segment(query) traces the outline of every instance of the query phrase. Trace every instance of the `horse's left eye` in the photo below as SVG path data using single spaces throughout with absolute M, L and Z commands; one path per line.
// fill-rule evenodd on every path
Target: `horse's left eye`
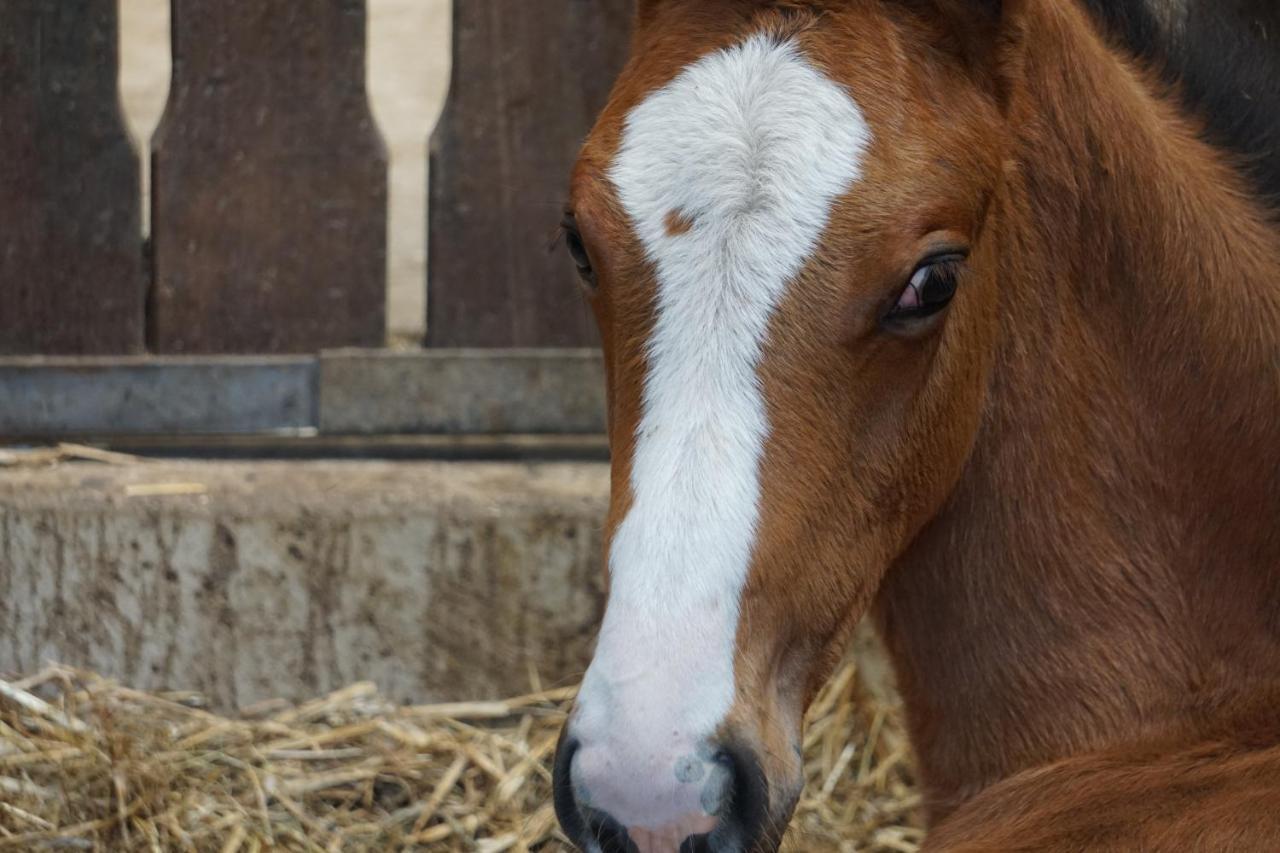
M 905 322 L 927 318 L 944 310 L 956 296 L 962 258 L 954 255 L 930 260 L 918 268 L 901 294 L 897 303 L 886 319 L 895 322 Z
M 571 214 L 566 214 L 561 224 L 567 249 L 574 263 L 579 275 L 587 285 L 594 287 L 596 282 L 592 263 L 577 225 L 575 217 Z

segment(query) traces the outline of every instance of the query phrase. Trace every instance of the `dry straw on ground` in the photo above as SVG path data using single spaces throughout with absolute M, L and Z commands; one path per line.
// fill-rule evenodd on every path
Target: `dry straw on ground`
M 179 851 L 484 851 L 566 851 L 551 810 L 549 763 L 572 691 L 553 691 L 506 702 L 406 708 L 385 703 L 372 685 L 357 685 L 303 706 L 266 705 L 230 718 L 207 713 L 195 696 L 143 694 L 81 671 L 55 667 L 20 682 L 0 682 L 0 850 Z M 839 673 L 818 701 L 806 737 L 808 789 L 787 844 L 792 851 L 915 851 L 921 839 L 908 750 L 895 711 L 867 699 L 851 664 Z

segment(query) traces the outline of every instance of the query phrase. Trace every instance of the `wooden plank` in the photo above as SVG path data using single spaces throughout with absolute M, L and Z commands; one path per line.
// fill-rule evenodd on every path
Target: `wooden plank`
M 309 0 L 287 3 L 252 0 L 173 0 L 174 71 L 169 106 L 154 143 L 154 231 L 156 284 L 151 333 L 154 348 L 162 353 L 313 352 L 326 347 L 382 345 L 385 333 L 387 155 L 371 114 L 365 90 L 366 14 L 364 0 Z
M 432 141 L 429 243 L 428 344 L 443 347 L 555 347 L 591 345 L 595 340 L 594 328 L 566 259 L 547 250 L 558 224 L 572 162 L 625 59 L 633 0 L 454 0 L 454 71 L 445 113 Z
M 116 3 L 103 0 L 4 0 L 0 5 L 0 305 L 0 353 L 104 354 L 134 352 L 143 346 L 145 292 L 141 237 L 139 163 L 120 112 L 117 84 L 118 28 Z

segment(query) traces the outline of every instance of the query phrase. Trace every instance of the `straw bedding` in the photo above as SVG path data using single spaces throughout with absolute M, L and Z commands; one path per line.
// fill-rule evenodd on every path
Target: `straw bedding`
M 359 684 L 302 706 L 264 705 L 227 718 L 205 711 L 196 695 L 138 693 L 87 672 L 53 667 L 25 681 L 0 682 L 0 850 L 177 851 L 347 851 L 418 850 L 498 852 L 570 850 L 558 832 L 550 803 L 549 763 L 572 690 L 552 691 L 504 702 L 401 708 L 384 701 L 372 685 Z M 922 837 L 908 748 L 894 707 L 879 705 L 863 688 L 852 663 L 841 670 L 817 702 L 806 734 L 807 793 L 787 842 L 791 851 L 915 851 Z

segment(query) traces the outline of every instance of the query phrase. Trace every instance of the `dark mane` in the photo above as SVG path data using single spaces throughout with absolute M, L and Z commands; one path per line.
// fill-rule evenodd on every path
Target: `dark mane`
M 1242 169 L 1271 209 L 1280 212 L 1280 3 L 1275 0 L 1082 0 L 1116 40 L 1139 57 L 1152 63 L 1169 82 L 1179 87 L 1187 107 L 1205 122 L 1210 142 L 1237 156 Z M 1153 9 L 1157 3 L 1163 8 L 1176 8 L 1178 20 L 1172 26 Z

